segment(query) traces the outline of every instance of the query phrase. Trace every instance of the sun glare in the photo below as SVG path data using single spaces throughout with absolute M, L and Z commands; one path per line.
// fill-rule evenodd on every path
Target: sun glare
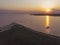
M 45 10 L 47 13 L 53 11 L 51 9 L 47 9 Z
M 42 6 L 42 11 L 49 12 L 53 11 L 52 10 L 55 6 L 55 2 L 50 0 L 50 1 L 43 2 L 41 8 Z

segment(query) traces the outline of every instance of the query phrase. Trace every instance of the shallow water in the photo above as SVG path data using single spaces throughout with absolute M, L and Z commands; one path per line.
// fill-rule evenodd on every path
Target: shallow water
M 49 18 L 47 19 L 47 16 L 33 16 L 33 15 L 29 15 L 29 14 L 0 14 L 0 27 L 3 27 L 3 26 L 7 25 L 13 22 L 15 22 L 17 23 L 23 25 L 27 27 L 37 31 L 40 31 L 40 32 L 47 33 L 47 34 L 56 35 L 56 36 L 60 36 L 60 17 L 59 16 L 49 16 Z M 47 29 L 48 26 L 50 27 Z M 46 24 L 47 22 L 48 24 Z M 48 21 L 47 20 L 48 20 Z

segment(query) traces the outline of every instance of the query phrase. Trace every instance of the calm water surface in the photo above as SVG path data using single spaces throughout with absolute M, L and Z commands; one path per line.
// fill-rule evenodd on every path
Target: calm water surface
M 7 25 L 13 22 L 15 22 L 19 24 L 23 25 L 34 30 L 38 31 L 49 34 L 53 35 L 60 36 L 60 17 L 58 16 L 35 16 L 27 14 L 0 14 L 0 27 Z M 46 28 L 49 27 L 48 29 Z

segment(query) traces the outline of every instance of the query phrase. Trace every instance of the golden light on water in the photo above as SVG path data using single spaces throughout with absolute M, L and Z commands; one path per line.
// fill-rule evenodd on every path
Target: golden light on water
M 49 16 L 46 16 L 46 27 L 50 26 L 49 25 Z
M 45 33 L 49 34 L 50 32 L 50 25 L 48 24 L 50 24 L 49 20 L 51 20 L 49 18 L 51 17 L 47 16 L 46 17 L 46 28 Z

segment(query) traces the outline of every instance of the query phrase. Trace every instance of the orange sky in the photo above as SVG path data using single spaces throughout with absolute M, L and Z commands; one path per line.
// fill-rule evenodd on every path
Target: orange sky
M 43 8 L 46 8 L 44 9 L 49 8 L 60 9 L 60 0 L 0 0 L 0 9 L 4 9 L 13 10 L 39 10 Z

